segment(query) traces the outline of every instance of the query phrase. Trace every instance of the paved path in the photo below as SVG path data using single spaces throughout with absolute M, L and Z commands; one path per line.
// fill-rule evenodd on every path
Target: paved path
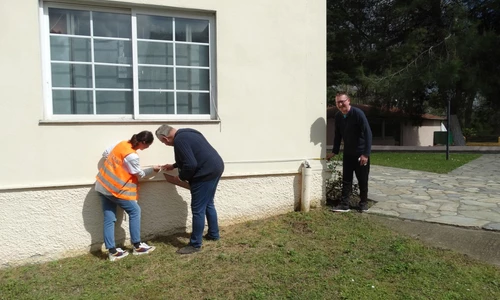
M 500 154 L 485 154 L 479 158 L 447 174 L 440 174 L 372 165 L 370 170 L 369 193 L 369 198 L 377 202 L 367 211 L 370 213 L 398 217 L 404 219 L 417 220 L 473 228 L 480 228 L 491 230 L 500 231 Z

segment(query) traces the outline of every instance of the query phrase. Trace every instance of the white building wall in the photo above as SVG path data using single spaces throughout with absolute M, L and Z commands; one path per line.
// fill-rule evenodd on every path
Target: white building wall
M 424 120 L 421 126 L 413 126 L 410 124 L 402 125 L 401 129 L 402 131 L 402 136 L 403 146 L 433 146 L 434 138 L 434 131 L 441 131 L 441 120 Z
M 44 115 L 42 61 L 39 2 L 31 0 L 0 1 L 0 21 L 2 45 L 0 49 L 0 100 L 2 116 L 0 120 L 4 172 L 0 172 L 0 204 L 3 216 L 0 220 L 0 233 L 4 247 L 11 249 L 23 245 L 31 252 L 0 253 L 0 265 L 4 266 L 26 261 L 46 260 L 82 252 L 102 242 L 101 230 L 102 224 L 100 206 L 92 187 L 101 153 L 110 143 L 125 139 L 142 130 L 155 131 L 160 124 L 167 123 L 179 128 L 190 127 L 201 131 L 218 151 L 226 162 L 226 169 L 217 194 L 217 207 L 223 224 L 278 214 L 293 210 L 299 196 L 299 172 L 302 159 L 323 157 L 325 152 L 326 50 L 326 4 L 320 0 L 295 0 L 292 6 L 288 0 L 225 1 L 194 0 L 168 1 L 170 8 L 195 10 L 214 14 L 216 22 L 216 60 L 219 121 L 206 122 L 180 121 L 63 122 L 47 121 Z M 185 190 L 178 193 L 161 178 L 156 181 L 144 183 L 141 190 L 143 213 L 143 234 L 149 236 L 183 230 L 190 225 L 189 197 Z M 163 164 L 173 162 L 173 150 L 156 141 L 148 150 L 139 153 L 142 165 Z M 161 0 L 129 1 L 103 1 L 93 2 L 98 5 L 165 9 Z M 323 166 L 317 161 L 312 161 L 315 170 L 313 204 L 323 200 Z M 92 2 L 66 1 L 70 3 L 87 4 Z M 126 221 L 120 227 L 127 233 Z

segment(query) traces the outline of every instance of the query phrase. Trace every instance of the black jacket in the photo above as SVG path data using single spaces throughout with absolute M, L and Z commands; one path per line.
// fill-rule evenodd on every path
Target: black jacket
M 335 114 L 335 135 L 334 140 L 333 153 L 338 154 L 340 149 L 341 140 L 344 140 L 344 155 L 358 155 L 356 156 L 364 155 L 368 157 L 370 156 L 372 143 L 372 132 L 364 112 L 360 109 L 352 106 L 345 117 L 340 111 Z
M 175 162 L 174 167 L 179 169 L 179 179 L 191 182 L 208 181 L 220 177 L 224 170 L 224 162 L 217 152 L 209 143 L 201 133 L 193 129 L 178 129 L 175 135 L 173 144 L 175 156 Z

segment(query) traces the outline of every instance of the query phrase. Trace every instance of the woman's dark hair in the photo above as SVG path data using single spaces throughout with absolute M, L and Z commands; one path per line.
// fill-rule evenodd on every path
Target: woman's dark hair
M 129 141 L 134 149 L 135 148 L 136 148 L 139 143 L 141 143 L 141 142 L 146 144 L 149 145 L 154 141 L 154 137 L 151 131 L 142 131 L 137 134 L 134 134 Z

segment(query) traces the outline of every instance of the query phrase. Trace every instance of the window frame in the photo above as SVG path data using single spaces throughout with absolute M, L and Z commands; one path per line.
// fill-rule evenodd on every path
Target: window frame
M 217 108 L 215 55 L 216 51 L 215 40 L 215 14 L 211 12 L 193 12 L 166 8 L 162 9 L 157 9 L 137 7 L 113 7 L 40 1 L 39 9 L 42 56 L 43 104 L 43 121 L 89 122 L 144 121 L 209 121 L 218 119 Z M 51 59 L 51 52 L 49 27 L 50 27 L 48 8 L 68 9 L 127 14 L 131 17 L 132 71 L 132 82 L 133 114 L 53 114 Z M 139 114 L 139 81 L 138 72 L 140 65 L 138 61 L 137 14 L 163 17 L 195 19 L 208 21 L 209 31 L 208 43 L 186 42 L 192 45 L 208 45 L 209 66 L 195 69 L 209 69 L 208 87 L 210 114 L 177 114 L 177 93 L 186 90 L 176 89 L 176 75 L 177 65 L 175 59 L 172 65 L 174 72 L 174 89 L 169 91 L 174 91 L 174 102 L 175 114 Z M 185 42 L 172 40 L 174 50 L 173 54 L 175 58 L 176 43 L 182 44 Z M 99 90 L 94 83 L 91 89 L 94 95 Z M 96 65 L 93 58 L 91 62 L 92 70 Z M 96 100 L 93 96 L 94 112 Z M 94 38 L 91 33 L 90 40 Z M 175 36 L 175 27 L 173 33 Z

